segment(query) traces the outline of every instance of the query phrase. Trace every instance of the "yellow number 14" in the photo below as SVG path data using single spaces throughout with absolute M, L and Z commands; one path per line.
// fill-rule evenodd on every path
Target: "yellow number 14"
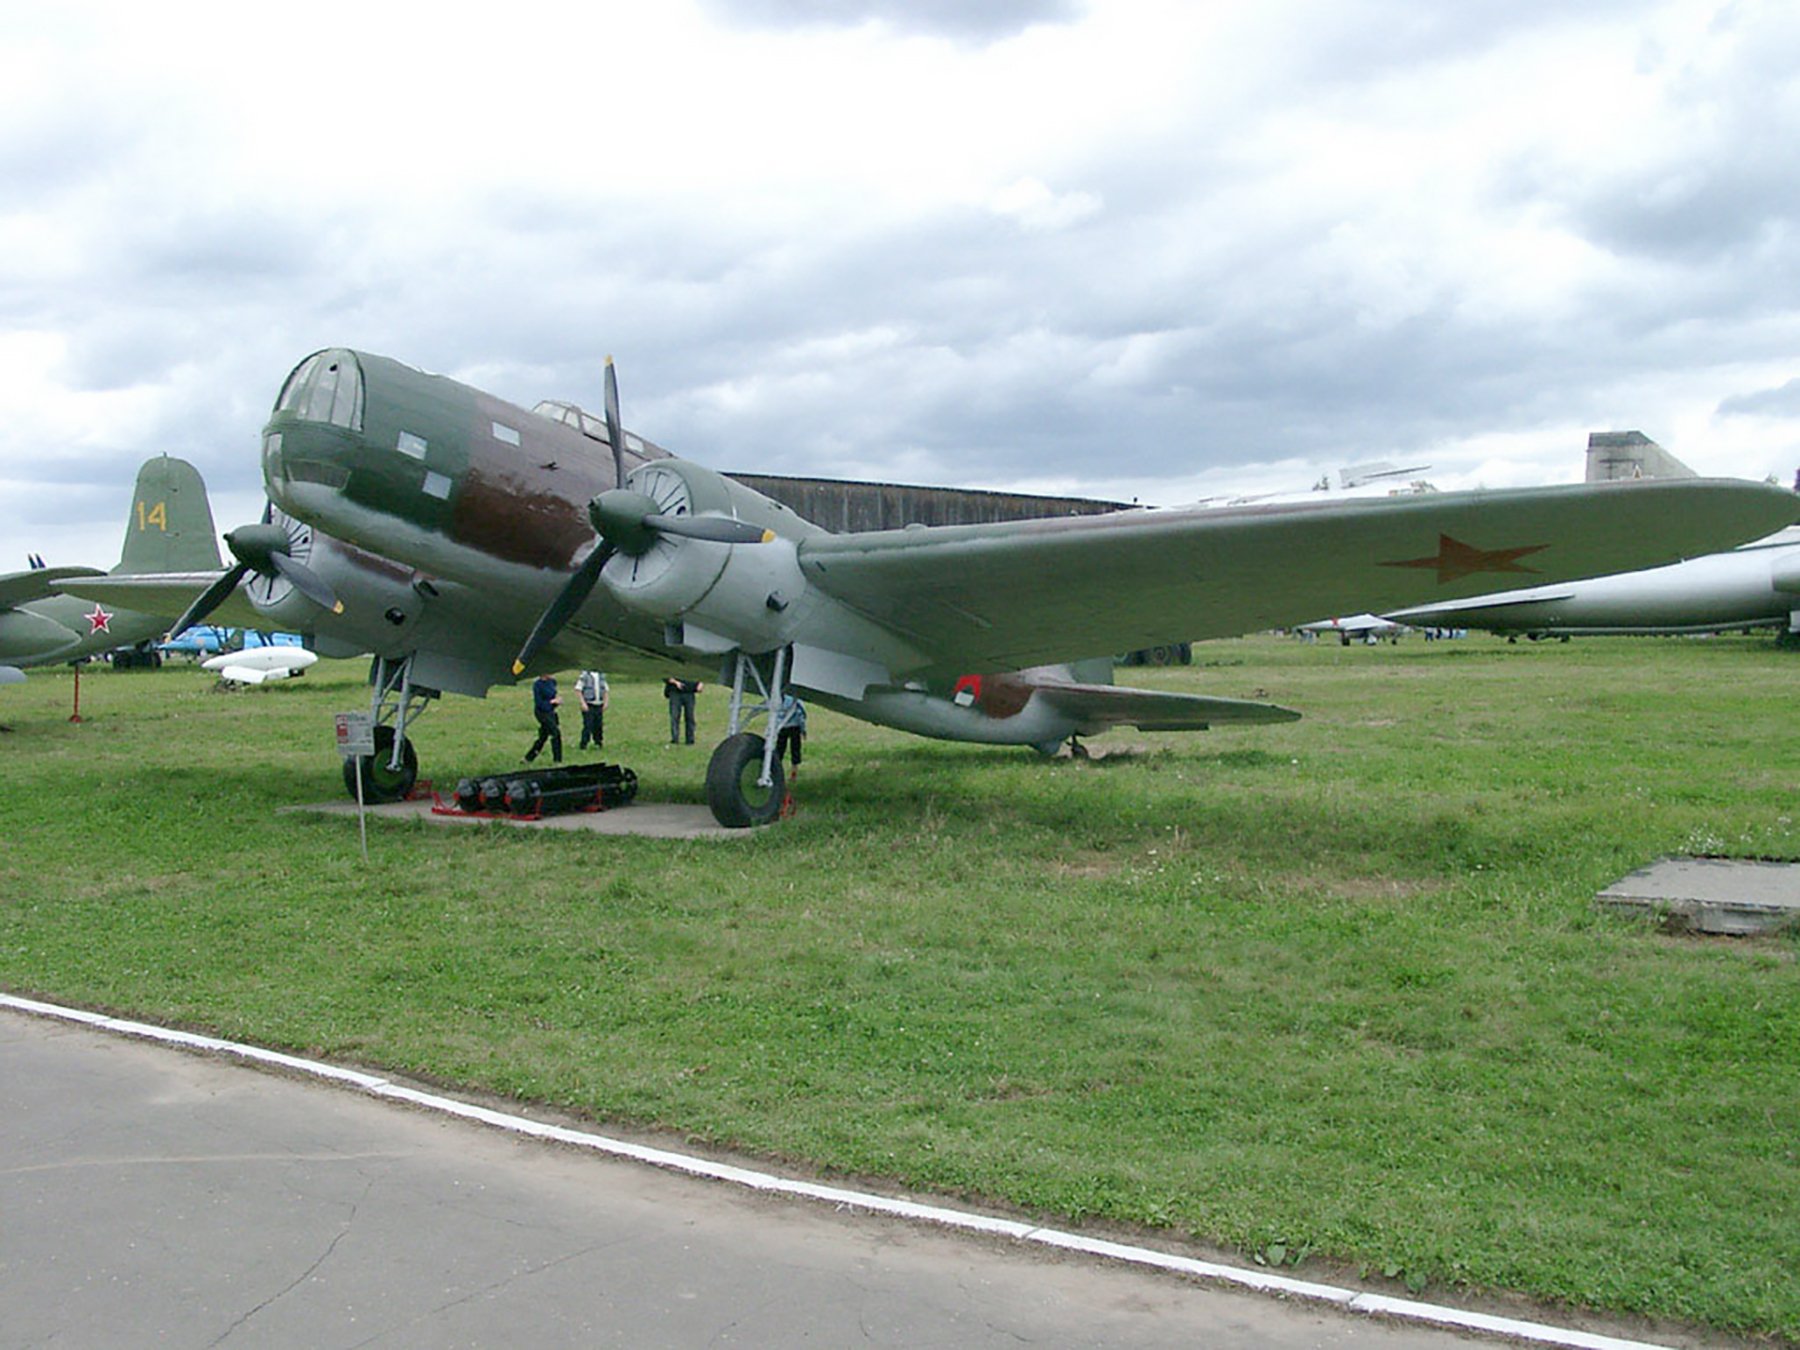
M 136 504 L 139 531 L 143 531 L 153 526 L 166 533 L 167 525 L 166 503 L 158 502 L 147 511 L 144 501 L 140 500 Z

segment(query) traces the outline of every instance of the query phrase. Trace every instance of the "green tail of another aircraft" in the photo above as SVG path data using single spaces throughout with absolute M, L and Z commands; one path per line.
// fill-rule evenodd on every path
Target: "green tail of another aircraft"
M 121 558 L 114 575 L 220 570 L 221 564 L 211 511 L 199 471 L 188 462 L 165 455 L 146 461 L 139 471 Z

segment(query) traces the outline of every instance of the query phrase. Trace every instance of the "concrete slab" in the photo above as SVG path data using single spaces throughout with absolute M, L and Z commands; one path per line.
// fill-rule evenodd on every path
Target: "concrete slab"
M 519 828 L 571 831 L 608 835 L 690 839 L 728 839 L 749 837 L 753 830 L 721 827 L 705 805 L 639 802 L 601 812 L 574 812 L 531 821 L 502 816 L 475 816 L 435 813 L 433 799 L 428 796 L 406 802 L 370 805 L 366 808 L 371 817 L 394 820 L 421 820 L 428 823 L 466 826 L 497 822 Z M 305 804 L 280 808 L 280 812 L 303 812 L 355 818 L 357 806 L 353 800 Z
M 1800 922 L 1800 864 L 1711 858 L 1671 857 L 1636 871 L 1598 893 L 1597 900 L 1603 907 L 1651 915 L 1673 929 L 1723 935 L 1748 935 L 1775 931 Z

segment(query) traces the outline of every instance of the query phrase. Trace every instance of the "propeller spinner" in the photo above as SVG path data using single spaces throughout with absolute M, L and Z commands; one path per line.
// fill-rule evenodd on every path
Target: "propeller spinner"
M 623 486 L 626 480 L 617 380 L 611 355 L 605 365 L 605 419 L 615 464 L 615 487 L 597 494 L 588 505 L 588 517 L 600 540 L 541 616 L 514 661 L 511 673 L 520 676 L 586 602 L 608 561 L 618 553 L 637 558 L 646 552 L 664 535 L 727 544 L 766 543 L 776 538 L 773 532 L 729 517 L 680 515 L 663 512 L 651 497 Z
M 185 610 L 168 631 L 175 635 L 201 622 L 220 605 L 251 570 L 265 577 L 283 577 L 308 598 L 333 613 L 342 613 L 344 606 L 327 583 L 317 573 L 291 556 L 292 542 L 285 528 L 273 522 L 271 508 L 266 509 L 261 523 L 239 527 L 224 534 L 225 544 L 238 561 L 215 581 Z

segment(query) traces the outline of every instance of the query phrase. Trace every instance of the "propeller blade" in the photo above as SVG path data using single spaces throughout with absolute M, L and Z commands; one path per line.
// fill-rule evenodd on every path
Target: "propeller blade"
M 616 548 L 634 557 L 642 554 L 653 542 L 650 535 L 657 532 L 712 542 L 731 544 L 770 542 L 775 537 L 773 532 L 728 518 L 675 516 L 656 512 L 650 498 L 625 488 L 624 435 L 620 416 L 618 384 L 613 357 L 606 356 L 604 410 L 608 435 L 615 461 L 616 483 L 614 490 L 598 495 L 590 505 L 589 513 L 596 530 Z
M 170 636 L 174 636 L 199 623 L 231 594 L 250 568 L 248 563 L 240 561 L 214 581 L 189 606 L 169 629 Z
M 695 516 L 654 513 L 643 516 L 641 523 L 645 528 L 681 537 L 728 544 L 750 544 L 771 542 L 776 536 L 773 531 L 728 517 L 703 515 Z
M 615 553 L 614 546 L 602 539 L 541 616 L 514 661 L 511 672 L 516 676 L 522 674 L 541 652 L 560 632 L 590 595 L 606 563 Z
M 624 464 L 623 435 L 619 407 L 618 385 L 612 355 L 606 356 L 605 371 L 604 413 L 615 464 L 615 487 L 624 488 L 626 473 Z
M 270 552 L 269 559 L 275 570 L 288 580 L 295 588 L 313 602 L 334 613 L 342 614 L 344 606 L 326 582 L 310 568 L 294 560 L 285 552 Z

